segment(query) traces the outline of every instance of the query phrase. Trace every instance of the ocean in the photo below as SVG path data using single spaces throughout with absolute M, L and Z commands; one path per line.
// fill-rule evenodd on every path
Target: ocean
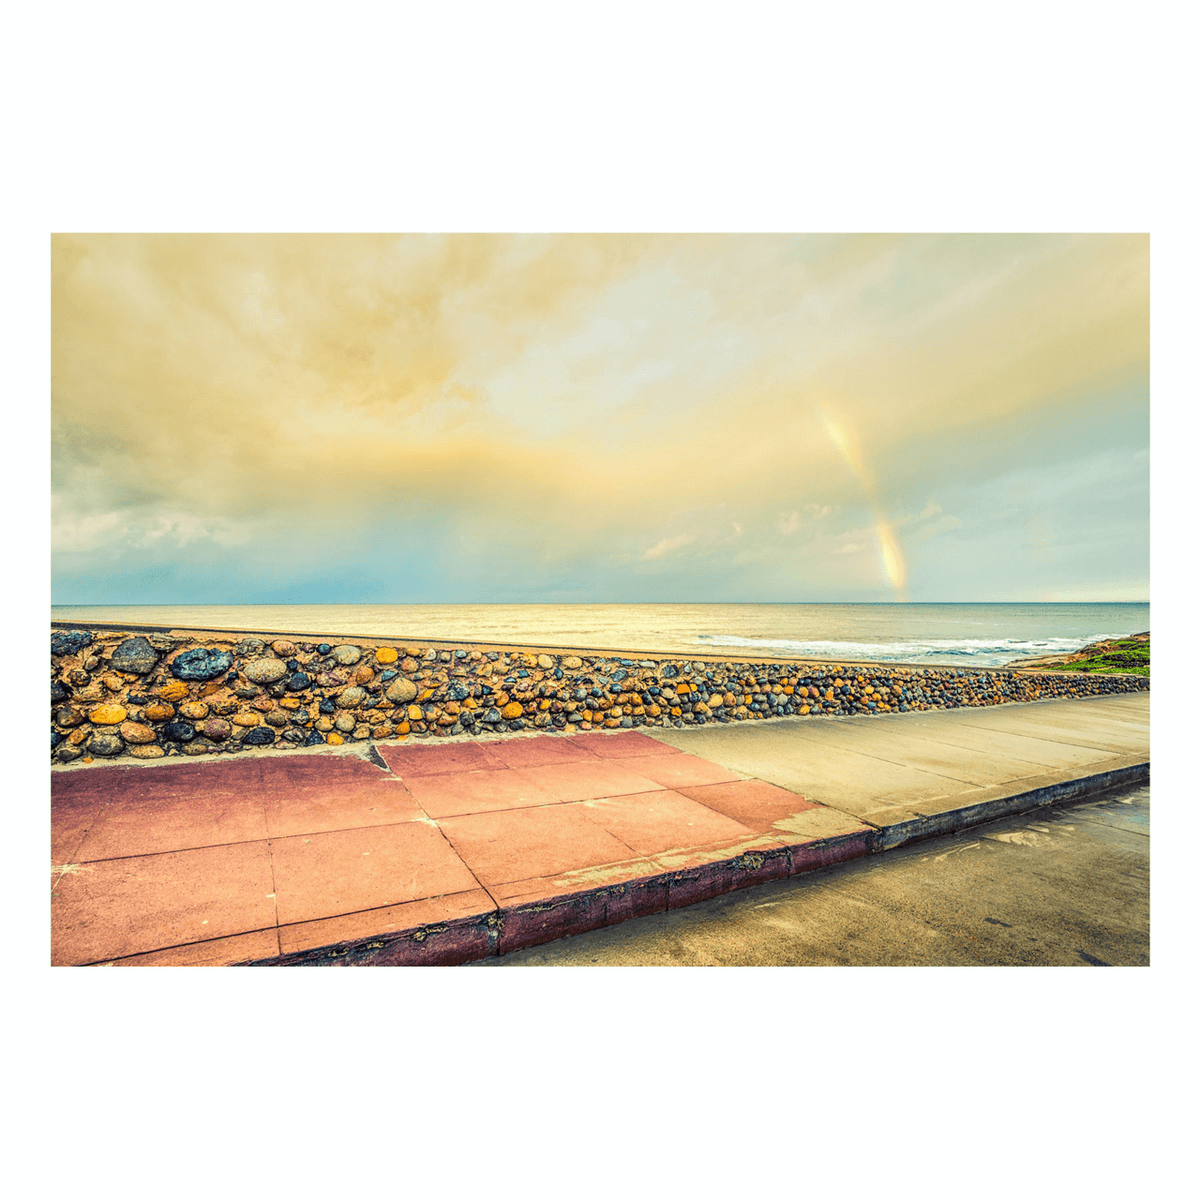
M 1150 630 L 1150 603 L 1113 603 L 615 604 L 299 605 L 123 606 L 51 606 L 52 621 L 298 633 L 421 640 L 485 642 L 580 649 L 680 654 L 703 653 L 748 659 L 796 657 L 835 661 L 868 661 L 925 665 L 998 666 L 1033 657 L 1069 652 L 1097 640 Z

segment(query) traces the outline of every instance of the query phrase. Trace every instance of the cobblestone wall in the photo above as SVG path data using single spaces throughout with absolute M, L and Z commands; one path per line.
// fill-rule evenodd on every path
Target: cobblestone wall
M 51 761 L 64 763 L 280 749 L 374 739 L 415 739 L 529 730 L 606 729 L 770 719 L 777 716 L 901 712 L 1146 690 L 1149 680 L 1130 676 L 1027 674 L 1005 669 L 977 670 L 723 660 L 689 660 L 676 656 L 633 659 L 616 655 L 569 655 L 460 648 L 374 640 L 307 640 L 229 635 L 197 636 L 78 628 L 51 632 Z

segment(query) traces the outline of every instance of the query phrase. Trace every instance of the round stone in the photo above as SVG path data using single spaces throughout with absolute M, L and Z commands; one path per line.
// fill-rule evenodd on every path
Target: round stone
M 582 667 L 582 660 L 577 656 L 569 656 L 562 660 L 562 666 L 569 670 L 576 670 Z
M 231 652 L 198 647 L 193 649 L 184 651 L 175 657 L 171 664 L 172 674 L 178 679 L 188 681 L 205 681 L 215 678 L 232 667 L 233 659 Z
M 348 687 L 336 698 L 336 703 L 339 707 L 347 709 L 356 707 L 362 703 L 366 695 L 365 691 L 360 687 Z
M 357 663 L 361 657 L 361 650 L 355 646 L 345 644 L 335 647 L 332 653 L 335 660 L 340 666 L 351 666 Z
M 336 746 L 344 744 L 344 739 L 338 732 L 329 732 L 325 739 L 328 744 Z
M 172 705 L 165 703 L 151 703 L 142 710 L 142 715 L 146 720 L 155 721 L 169 720 L 176 714 Z
M 418 692 L 416 686 L 409 679 L 397 678 L 388 688 L 385 695 L 388 700 L 395 704 L 406 704 L 412 701 Z
M 352 732 L 356 724 L 355 718 L 346 714 L 338 715 L 334 723 L 335 728 L 343 733 L 347 733 Z
M 380 664 L 387 665 L 397 661 L 398 654 L 396 649 L 389 647 L 382 647 L 376 650 L 376 659 Z
M 238 642 L 235 648 L 235 653 L 240 657 L 247 658 L 261 656 L 265 648 L 265 644 L 262 640 L 255 638 L 245 638 Z
M 287 673 L 286 662 L 273 658 L 259 658 L 250 661 L 242 668 L 242 672 L 248 680 L 254 683 L 268 685 L 281 680 Z
M 249 745 L 262 746 L 274 744 L 276 737 L 274 730 L 264 726 L 260 726 L 250 730 L 243 740 L 243 744 Z
M 132 756 L 143 759 L 156 759 L 164 756 L 165 752 L 160 746 L 151 744 L 133 745 L 129 752 Z
M 232 726 L 228 721 L 218 718 L 210 718 L 201 724 L 199 731 L 202 735 L 215 742 L 225 741 L 232 733 Z
M 550 670 L 554 668 L 555 664 L 555 660 L 550 655 L 542 654 L 537 657 L 537 663 L 538 667 L 544 670 Z
M 92 643 L 93 638 L 90 632 L 77 630 L 65 633 L 54 633 L 51 637 L 51 654 L 57 656 L 73 654 Z
M 286 659 L 295 653 L 296 647 L 291 641 L 285 640 L 278 640 L 272 643 L 272 650 L 278 655 Z
M 514 720 L 522 716 L 523 710 L 522 705 L 514 701 L 505 705 L 501 711 L 501 716 L 506 720 Z
M 365 685 L 371 683 L 374 679 L 375 675 L 374 671 L 370 666 L 363 664 L 358 667 L 354 676 L 356 684 Z
M 302 671 L 297 671 L 290 676 L 286 684 L 288 691 L 302 691 L 308 688 L 312 682 L 308 674 Z
M 116 756 L 124 751 L 124 744 L 120 737 L 108 733 L 94 735 L 88 745 L 89 753 L 105 757 Z
M 179 709 L 180 715 L 190 720 L 202 720 L 208 716 L 209 710 L 208 705 L 202 702 L 196 701 L 191 701 L 181 705 Z
M 171 741 L 181 743 L 190 742 L 196 735 L 195 727 L 191 723 L 184 721 L 172 721 L 162 727 L 162 736 Z
M 234 724 L 243 727 L 255 727 L 261 723 L 261 718 L 259 714 L 254 712 L 242 712 L 233 716 L 232 720 Z
M 89 711 L 88 718 L 93 724 L 104 725 L 110 725 L 119 724 L 126 720 L 128 714 L 126 709 L 119 705 L 101 705 Z
M 146 725 L 131 721 L 127 721 L 121 724 L 119 731 L 125 742 L 134 745 L 153 743 L 156 739 L 155 732 Z
M 142 675 L 149 674 L 158 664 L 159 656 L 146 638 L 139 636 L 122 641 L 114 651 L 110 660 L 110 665 L 114 670 L 129 674 Z

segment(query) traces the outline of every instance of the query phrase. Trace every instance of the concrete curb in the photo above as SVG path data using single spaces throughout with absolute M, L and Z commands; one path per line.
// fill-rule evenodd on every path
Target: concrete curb
M 494 910 L 451 921 L 423 925 L 378 937 L 358 939 L 280 956 L 235 964 L 243 966 L 452 966 L 513 952 L 641 917 L 688 906 L 747 887 L 813 871 L 1040 808 L 1077 801 L 1114 788 L 1149 780 L 1150 764 L 1148 760 L 964 807 L 876 829 L 744 853 L 721 860 L 521 904 L 497 906 Z
M 1150 772 L 1149 760 L 1099 773 L 1054 783 L 1024 792 L 929 816 L 922 816 L 879 829 L 872 854 L 898 848 L 914 842 L 955 832 L 1007 816 L 1016 815 L 1042 807 L 1076 801 L 1116 787 L 1148 781 Z

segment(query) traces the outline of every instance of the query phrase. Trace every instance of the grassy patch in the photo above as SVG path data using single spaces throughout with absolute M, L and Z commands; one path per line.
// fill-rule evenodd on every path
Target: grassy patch
M 1038 669 L 1061 671 L 1076 671 L 1086 673 L 1107 673 L 1134 674 L 1148 677 L 1150 673 L 1150 645 L 1148 635 L 1096 643 L 1067 658 L 1060 663 L 1046 665 Z

